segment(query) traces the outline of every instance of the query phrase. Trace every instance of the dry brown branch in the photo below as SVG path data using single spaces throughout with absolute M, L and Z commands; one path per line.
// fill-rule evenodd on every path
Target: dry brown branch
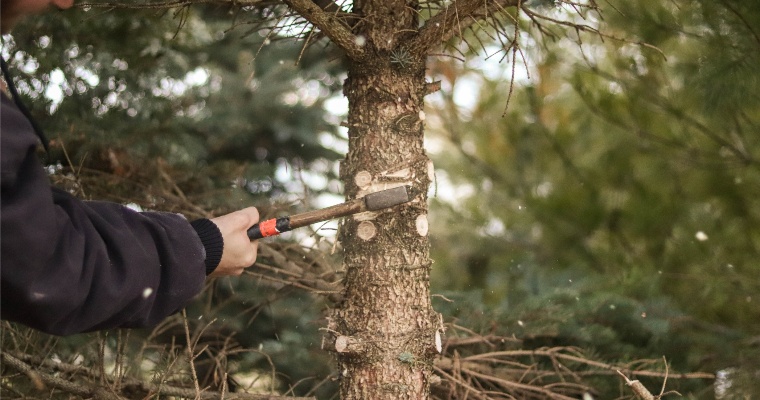
M 59 373 L 77 372 L 113 383 L 115 378 L 109 376 L 103 377 L 99 372 L 80 366 L 47 360 L 41 361 L 39 358 L 23 354 L 12 354 L 2 352 L 2 363 L 20 372 L 37 375 L 43 383 L 57 389 L 87 398 L 91 397 L 101 399 L 122 399 L 126 398 L 113 393 L 98 385 L 91 382 L 83 383 L 68 381 L 56 376 Z M 174 396 L 182 398 L 193 398 L 201 400 L 220 399 L 220 392 L 206 391 L 197 392 L 195 388 L 184 388 L 161 384 L 149 383 L 130 378 L 122 379 L 122 384 L 119 388 L 120 392 L 139 393 L 146 395 L 153 395 Z M 225 398 L 229 400 L 317 400 L 313 397 L 297 397 L 263 394 L 235 393 L 226 393 Z
M 331 40 L 334 44 L 343 49 L 348 57 L 355 60 L 359 60 L 364 56 L 365 52 L 364 48 L 358 44 L 356 38 L 347 24 L 335 14 L 324 10 L 319 6 L 310 0 L 283 0 L 288 6 L 316 27 Z
M 648 390 L 640 381 L 636 380 L 631 380 L 626 377 L 623 373 L 618 370 L 617 372 L 624 380 L 626 385 L 629 386 L 634 393 L 639 399 L 644 400 L 655 400 L 655 396 L 651 394 Z
M 497 385 L 507 391 L 539 394 L 542 398 L 546 398 L 562 400 L 572 400 L 577 398 L 577 396 L 567 396 L 560 392 L 566 391 L 577 395 L 589 390 L 586 386 L 570 384 L 558 384 L 542 386 L 533 382 L 526 384 L 515 381 L 504 379 L 491 375 L 484 374 L 464 368 L 460 369 L 463 373 L 482 380 L 490 382 Z
M 97 8 L 120 9 L 165 9 L 183 7 L 200 4 L 210 4 L 244 6 L 257 6 L 266 3 L 271 3 L 271 1 L 259 0 L 173 0 L 169 1 L 164 1 L 137 3 L 115 2 L 93 2 L 77 3 L 76 6 L 80 8 Z
M 517 52 L 520 47 L 519 42 L 519 24 L 515 22 L 514 27 L 513 43 L 510 44 L 510 48 L 512 49 L 512 56 L 511 77 L 510 82 L 505 108 L 502 114 L 502 117 L 506 116 L 507 110 L 513 94 L 515 80 L 516 64 Z M 519 13 L 522 6 L 522 0 L 518 0 L 517 10 L 517 14 L 515 19 L 519 20 Z M 521 54 L 522 56 L 522 52 L 520 49 Z M 523 58 L 524 61 L 524 55 Z
M 663 383 L 660 393 L 656 396 L 651 394 L 647 388 L 642 383 L 637 380 L 631 380 L 623 373 L 619 369 L 615 372 L 622 377 L 626 385 L 629 386 L 637 397 L 642 400 L 659 400 L 664 396 L 670 394 L 682 395 L 676 391 L 670 391 L 666 393 L 665 390 L 666 389 L 669 369 L 667 361 L 664 356 L 663 358 L 665 369 Z
M 515 338 L 501 337 L 495 335 L 481 336 L 471 330 L 449 323 L 448 330 L 458 337 L 445 341 L 444 356 L 435 360 L 434 369 L 438 375 L 444 378 L 443 382 L 437 389 L 448 394 L 438 398 L 461 398 L 466 395 L 475 398 L 564 399 L 577 398 L 586 392 L 593 392 L 585 383 L 587 377 L 613 376 L 624 371 L 630 376 L 664 378 L 663 387 L 658 399 L 663 395 L 667 379 L 716 379 L 713 374 L 698 372 L 693 373 L 671 374 L 666 363 L 664 372 L 653 370 L 652 366 L 661 360 L 639 360 L 627 364 L 617 365 L 592 359 L 576 348 L 570 347 L 541 348 L 533 350 L 520 349 L 521 342 Z M 481 351 L 483 347 L 492 348 L 518 347 L 512 350 Z M 489 392 L 498 387 L 503 392 L 498 396 Z
M 65 167 L 61 174 L 52 175 L 52 179 L 56 185 L 68 189 L 72 188 L 82 193 L 87 188 L 87 198 L 94 199 L 107 200 L 124 204 L 129 203 L 134 203 L 147 210 L 159 208 L 166 211 L 177 212 L 186 215 L 188 219 L 201 217 L 210 218 L 213 214 L 196 204 L 199 199 L 183 194 L 178 184 L 171 175 L 163 175 L 157 170 L 161 168 L 157 164 L 144 167 L 144 174 L 154 174 L 152 181 L 142 176 L 124 176 L 85 167 L 79 167 L 75 169 Z M 123 196 L 121 192 L 130 192 L 142 194 Z M 116 185 L 122 186 L 122 190 L 113 190 Z M 210 195 L 213 193 L 206 193 L 203 195 Z M 154 181 L 158 177 L 158 182 Z
M 319 294 L 327 295 L 333 301 L 337 301 L 342 290 L 342 282 L 336 271 L 326 262 L 319 259 L 314 252 L 306 252 L 298 245 L 280 245 L 261 243 L 259 249 L 260 259 L 253 268 L 250 269 L 245 273 L 281 285 L 288 285 Z M 271 261 L 271 265 L 265 262 L 267 259 Z
M 514 399 L 514 397 L 506 393 L 491 397 L 484 393 L 478 388 L 474 387 L 467 381 L 462 379 L 460 374 L 451 374 L 441 369 L 434 367 L 434 371 L 439 375 L 443 376 L 452 386 L 465 388 L 464 395 L 459 395 L 459 392 L 454 395 L 458 397 L 448 396 L 448 398 L 470 398 L 488 400 L 494 398 L 500 398 Z
M 37 370 L 30 365 L 11 355 L 6 353 L 2 353 L 2 363 L 15 369 L 20 372 L 24 373 L 32 379 L 42 383 L 41 390 L 44 390 L 46 386 L 84 397 L 92 397 L 100 399 L 109 400 L 124 399 L 121 397 L 114 395 L 104 388 L 96 384 L 84 385 L 68 381 L 53 375 L 44 373 Z
M 195 388 L 196 393 L 196 397 L 199 397 L 201 393 L 198 380 L 197 373 L 195 367 L 195 358 L 197 357 L 194 353 L 194 348 L 193 341 L 191 341 L 188 323 L 187 318 L 186 310 L 182 309 L 183 324 L 186 337 L 186 349 L 188 357 L 188 362 L 190 366 L 192 374 L 193 383 Z
M 657 377 L 663 377 L 668 376 L 674 379 L 715 379 L 715 375 L 711 373 L 698 372 L 694 373 L 668 374 L 662 372 L 642 370 L 632 370 L 629 368 L 622 368 L 606 363 L 590 360 L 579 355 L 565 354 L 572 349 L 564 347 L 557 347 L 555 348 L 544 348 L 533 350 L 517 350 L 493 352 L 478 354 L 462 358 L 466 361 L 482 361 L 490 358 L 535 356 L 553 358 L 574 362 L 603 370 L 613 371 L 619 369 L 636 376 Z

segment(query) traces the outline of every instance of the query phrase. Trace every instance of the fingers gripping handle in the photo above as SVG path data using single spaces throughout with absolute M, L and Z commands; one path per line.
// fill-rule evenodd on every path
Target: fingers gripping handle
M 293 229 L 290 224 L 290 217 L 283 217 L 279 218 L 266 220 L 256 224 L 247 231 L 248 236 L 252 241 L 266 237 L 279 235 L 281 233 L 289 231 Z

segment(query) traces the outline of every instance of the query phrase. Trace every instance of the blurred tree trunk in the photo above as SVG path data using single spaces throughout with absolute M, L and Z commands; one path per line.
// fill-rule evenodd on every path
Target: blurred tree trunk
M 417 11 L 404 1 L 378 1 L 355 2 L 354 14 L 364 15 L 369 21 L 356 29 L 356 42 L 364 51 L 364 57 L 350 60 L 348 77 L 343 88 L 349 103 L 349 151 L 341 167 L 341 178 L 345 184 L 347 198 L 353 199 L 378 190 L 408 184 L 416 195 L 413 202 L 376 214 L 367 213 L 346 220 L 341 228 L 340 239 L 345 249 L 346 287 L 344 302 L 335 311 L 329 330 L 335 334 L 335 348 L 339 356 L 341 399 L 422 399 L 428 397 L 439 320 L 431 305 L 429 285 L 430 260 L 427 233 L 427 189 L 429 185 L 428 158 L 423 147 L 423 97 L 426 93 L 424 56 L 398 49 L 399 33 L 417 28 Z

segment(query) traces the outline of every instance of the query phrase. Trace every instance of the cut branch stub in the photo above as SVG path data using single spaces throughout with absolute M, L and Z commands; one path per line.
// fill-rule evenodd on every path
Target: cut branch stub
M 436 329 L 435 334 L 435 346 L 437 353 L 441 354 L 442 352 L 442 338 L 441 331 Z
M 341 335 L 335 339 L 335 345 L 334 347 L 337 352 L 342 354 L 346 354 L 363 355 L 367 353 L 368 349 L 367 343 L 357 338 Z
M 422 214 L 417 217 L 415 223 L 417 231 L 417 233 L 421 236 L 427 236 L 429 227 L 428 222 L 427 216 L 426 214 Z
M 366 189 L 371 183 L 372 179 L 372 175 L 367 171 L 360 171 L 355 175 L 354 180 L 357 186 L 361 189 Z
M 368 221 L 363 221 L 358 225 L 357 230 L 357 236 L 363 240 L 367 241 L 371 239 L 375 236 L 377 231 L 375 226 L 372 222 Z
M 651 394 L 648 390 L 640 381 L 636 380 L 631 380 L 624 375 L 620 370 L 615 371 L 624 379 L 626 385 L 629 386 L 639 399 L 644 400 L 655 400 L 655 396 Z

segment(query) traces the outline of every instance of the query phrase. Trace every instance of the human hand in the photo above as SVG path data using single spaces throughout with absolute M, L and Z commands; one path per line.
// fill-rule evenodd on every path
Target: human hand
M 259 221 L 259 214 L 255 206 L 243 209 L 210 220 L 217 225 L 222 235 L 224 246 L 222 257 L 218 266 L 209 276 L 209 278 L 230 275 L 237 276 L 241 275 L 245 268 L 249 267 L 254 264 L 257 256 L 258 241 L 251 241 L 247 234 L 247 230 Z

